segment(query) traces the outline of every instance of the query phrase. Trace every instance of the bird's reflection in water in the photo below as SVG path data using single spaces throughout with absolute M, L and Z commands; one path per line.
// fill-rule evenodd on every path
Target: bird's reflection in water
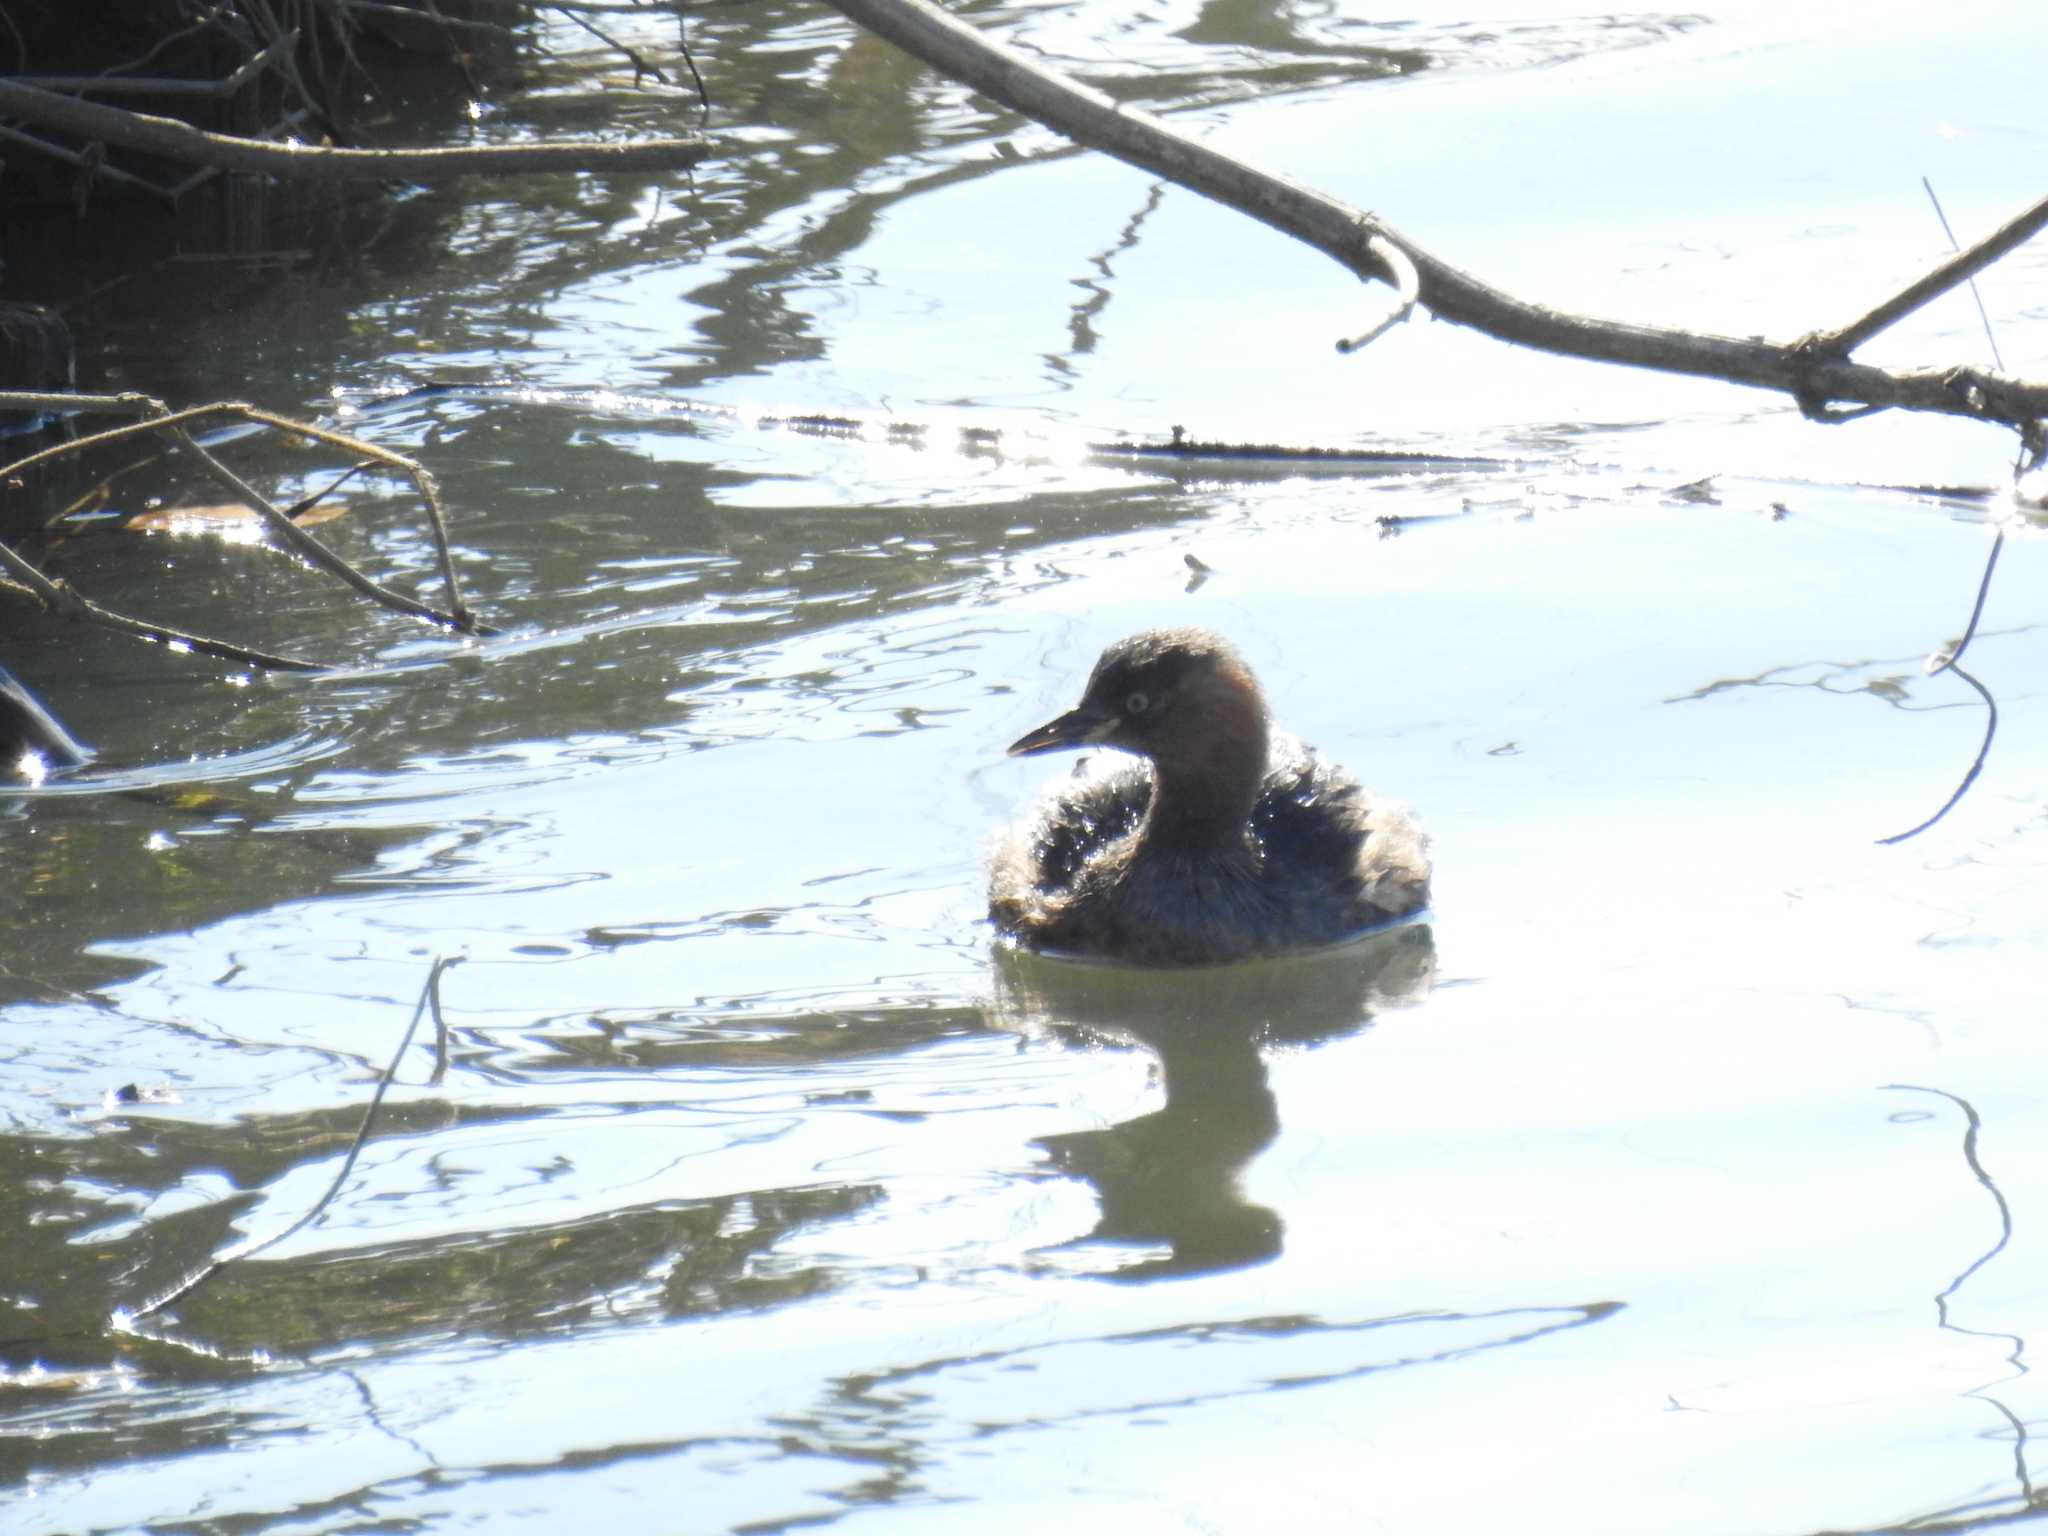
M 1056 1168 L 1095 1185 L 1102 1210 L 1094 1232 L 1061 1255 L 1061 1267 L 1108 1252 L 1102 1275 L 1124 1281 L 1207 1273 L 1261 1263 L 1281 1252 L 1284 1225 L 1278 1213 L 1247 1200 L 1238 1185 L 1241 1172 L 1279 1133 L 1280 1115 L 1261 1051 L 1267 1045 L 1323 1043 L 1366 1027 L 1381 1010 L 1418 1001 L 1434 983 L 1434 946 L 1428 925 L 1409 924 L 1315 955 L 1182 970 L 1143 970 L 1049 958 L 1005 946 L 996 949 L 997 1013 L 1010 1026 L 1087 1042 L 1142 1045 L 1159 1059 L 1166 1101 L 1162 1108 L 1115 1126 L 1042 1138 Z

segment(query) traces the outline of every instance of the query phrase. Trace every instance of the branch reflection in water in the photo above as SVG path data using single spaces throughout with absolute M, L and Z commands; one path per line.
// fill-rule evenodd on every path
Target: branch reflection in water
M 1243 1169 L 1280 1133 L 1281 1117 L 1261 1051 L 1271 1045 L 1312 1046 L 1360 1031 L 1385 1009 L 1419 1002 L 1434 985 L 1435 957 L 1431 928 L 1408 922 L 1343 946 L 1303 956 L 1179 970 L 1141 969 L 1051 958 L 999 944 L 995 952 L 996 1020 L 1023 1032 L 1052 1034 L 1080 1045 L 1140 1046 L 1157 1056 L 1166 1100 L 1161 1108 L 1115 1126 L 1041 1138 L 1057 1170 L 1095 1185 L 1102 1206 L 1094 1232 L 1045 1256 L 1061 1268 L 1127 1281 L 1210 1273 L 1264 1263 L 1282 1252 L 1285 1223 L 1279 1213 L 1247 1200 L 1238 1182 Z

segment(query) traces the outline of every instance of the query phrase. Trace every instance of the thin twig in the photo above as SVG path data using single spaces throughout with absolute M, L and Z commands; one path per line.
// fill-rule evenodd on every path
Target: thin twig
M 90 395 L 67 392 L 7 391 L 0 391 L 0 408 L 10 412 L 62 411 L 92 414 L 148 415 L 166 413 L 168 408 L 162 402 L 143 394 Z
M 508 24 L 448 16 L 436 10 L 432 15 L 432 23 L 447 31 L 463 30 L 486 33 L 506 41 L 516 41 L 519 34 Z M 424 17 L 419 9 L 378 0 L 343 0 L 344 7 L 350 14 L 365 13 L 395 17 L 415 26 L 422 24 Z
M 1967 250 L 1961 252 L 1861 318 L 1840 330 L 1819 335 L 1815 340 L 1825 350 L 1845 357 L 1877 334 L 1986 267 L 2048 225 L 2048 199 L 2043 199 Z
M 637 88 L 645 77 L 650 76 L 662 85 L 671 84 L 666 74 L 656 66 L 646 61 L 639 52 L 609 35 L 583 14 L 573 11 L 563 11 L 564 15 L 572 22 L 627 59 L 635 71 L 634 83 Z
M 237 414 L 244 409 L 238 401 L 171 411 L 160 402 L 148 401 L 148 406 L 154 409 L 146 420 L 103 429 L 87 436 L 51 446 L 0 467 L 0 474 L 15 478 L 55 460 L 133 437 L 142 436 L 182 423 L 220 414 Z M 0 405 L 6 404 L 10 397 L 0 395 Z
M 151 643 L 160 644 L 266 670 L 310 672 L 329 670 L 327 664 L 250 649 L 227 642 L 135 619 L 98 605 L 67 586 L 45 576 L 0 542 L 0 563 L 18 576 L 33 576 L 19 581 L 0 578 L 0 592 L 37 603 L 53 616 L 102 628 Z
M 438 481 L 424 466 L 417 466 L 412 478 L 426 508 L 435 546 L 439 570 L 448 596 L 449 608 L 456 621 L 456 628 L 466 633 L 487 635 L 496 631 L 479 622 L 462 597 L 440 497 Z
M 334 478 L 325 486 L 282 509 L 283 515 L 297 524 L 306 517 L 324 500 L 336 492 L 351 479 L 373 467 L 369 462 L 361 462 L 351 467 Z
M 1998 724 L 1997 706 L 1990 692 L 1969 672 L 1951 663 L 1948 669 L 1974 689 L 1984 701 L 1988 712 L 1984 737 L 1975 761 L 1949 798 L 1936 812 L 1921 823 L 1901 833 L 1877 839 L 1878 846 L 1888 846 L 1898 844 L 1927 830 L 1943 819 L 1963 797 L 1978 777 L 1987 759 Z
M 221 12 L 227 9 L 227 5 L 217 5 L 196 18 L 190 25 L 164 34 L 140 57 L 109 68 L 107 74 L 112 75 L 119 71 L 139 71 L 160 55 L 168 52 L 181 42 L 214 28 Z
M 699 118 L 700 126 L 708 125 L 711 107 L 707 87 L 697 67 L 688 36 L 687 23 L 687 0 L 675 0 L 674 6 L 677 22 L 678 44 L 684 64 L 688 69 L 700 99 Z
M 1930 677 L 1950 670 L 1975 689 L 1985 701 L 1989 712 L 1984 738 L 1974 763 L 1949 799 L 1932 817 L 1905 832 L 1877 840 L 1880 845 L 1890 845 L 1906 840 L 1931 827 L 1950 811 L 1978 777 L 1986 761 L 1997 726 L 1997 706 L 1988 690 L 1973 676 L 1956 665 L 1974 638 L 1986 604 L 1989 590 L 2005 540 L 2005 531 L 2001 526 L 1996 532 L 1965 631 L 1959 640 L 1927 659 L 1926 672 Z
M 187 1295 L 231 1263 L 255 1257 L 307 1227 L 331 1204 L 352 1170 L 372 1128 L 381 1105 L 423 1015 L 442 970 L 456 962 L 437 956 L 400 1043 L 379 1082 L 335 1177 L 322 1197 L 293 1223 L 271 1237 L 248 1241 L 203 1265 L 170 1288 L 137 1307 L 116 1312 L 110 1322 L 117 1331 L 132 1332 L 134 1324 Z
M 461 957 L 448 958 L 436 956 L 427 983 L 427 996 L 436 1031 L 435 1048 L 435 1065 L 429 1079 L 429 1086 L 439 1087 L 444 1080 L 449 1064 L 450 1031 L 443 1013 L 440 992 L 440 981 L 444 971 L 461 962 Z

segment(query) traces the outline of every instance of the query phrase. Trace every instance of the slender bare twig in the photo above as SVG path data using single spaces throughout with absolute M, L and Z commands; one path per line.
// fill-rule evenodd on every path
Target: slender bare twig
M 1564 355 L 1719 380 L 1787 393 L 1820 420 L 1829 402 L 1954 414 L 2023 427 L 2048 414 L 2048 382 L 2013 381 L 1967 368 L 1894 372 L 1849 362 L 1840 349 L 1856 328 L 1831 341 L 1783 344 L 1633 325 L 1566 313 L 1518 300 L 1441 261 L 1376 217 L 1291 180 L 1257 169 L 1176 128 L 986 38 L 925 0 L 827 0 L 848 17 L 955 79 L 1073 139 L 1188 188 L 1311 245 L 1363 278 L 1397 281 L 1388 263 L 1371 249 L 1374 235 L 1401 249 L 1417 268 L 1421 301 L 1437 318 L 1478 329 L 1498 339 Z M 2037 210 L 1995 236 L 2015 243 L 2033 230 Z
M 414 481 L 426 509 L 433 536 L 439 570 L 457 628 L 466 633 L 489 634 L 495 631 L 479 622 L 462 597 L 455 567 L 437 480 L 424 466 L 419 466 Z
M 312 565 L 344 582 L 361 594 L 393 610 L 456 629 L 463 627 L 459 618 L 397 592 L 365 576 L 299 524 L 181 428 L 173 429 L 174 438 L 180 447 L 200 460 L 211 472 L 252 507 L 267 526 L 288 548 Z
M 1974 277 L 1968 277 L 1969 291 L 1979 315 L 1994 366 L 2003 372 L 2004 365 L 1989 316 Z M 1950 241 L 1952 249 L 1960 254 L 1961 247 L 1948 220 L 1940 199 L 1928 177 L 1922 176 L 1922 184 L 1944 233 Z
M 219 402 L 172 411 L 161 402 L 139 397 L 111 397 L 121 402 L 120 414 L 143 414 L 149 419 L 105 429 L 68 442 L 57 444 L 1 466 L 0 473 L 13 479 L 53 461 L 85 450 L 218 415 L 231 415 L 253 420 L 255 408 L 242 402 Z M 0 409 L 12 406 L 17 396 L 0 392 Z M 71 397 L 79 402 L 109 397 Z M 93 405 L 79 405 L 80 411 L 95 412 Z M 47 395 L 22 398 L 49 399 Z M 381 450 L 369 456 L 380 456 Z
M 1922 822 L 1903 832 L 1878 839 L 1878 846 L 1895 845 L 1916 836 L 1932 827 L 1947 815 L 1960 801 L 1979 776 L 1988 757 L 1998 725 L 1998 712 L 1995 700 L 1982 683 L 1969 672 L 1951 662 L 1947 669 L 1974 689 L 1983 700 L 1987 710 L 1986 728 L 1980 748 L 1971 766 L 1953 792 L 1940 808 Z
M 253 55 L 229 75 L 216 80 L 198 80 L 170 77 L 100 75 L 84 76 L 15 75 L 16 81 L 48 92 L 98 96 L 135 95 L 163 99 L 179 97 L 217 99 L 231 97 L 260 72 L 296 45 L 299 34 L 292 30 Z
M 136 1323 L 187 1295 L 230 1264 L 253 1257 L 273 1247 L 310 1225 L 332 1202 L 347 1180 L 371 1131 L 381 1105 L 432 997 L 438 1022 L 438 982 L 443 971 L 460 960 L 437 956 L 396 1051 L 380 1079 L 336 1174 L 321 1199 L 286 1228 L 266 1238 L 244 1242 L 198 1268 L 171 1287 L 134 1308 L 118 1311 L 109 1322 L 116 1331 L 132 1332 Z
M 21 579 L 0 579 L 0 592 L 37 603 L 54 616 L 120 633 L 139 639 L 266 670 L 317 672 L 329 669 L 326 664 L 238 646 L 232 643 L 134 619 L 94 603 L 65 584 L 44 576 L 5 544 L 0 542 L 0 565 Z
M 1950 646 L 1930 657 L 1925 670 L 1931 676 L 1952 668 L 1965 652 L 1974 637 L 1988 598 L 1989 590 L 2005 540 L 2005 530 L 2001 526 L 1996 532 L 1964 634 Z
M 2005 530 L 2001 527 L 1997 531 L 1982 574 L 1970 617 L 1961 638 L 1928 658 L 1925 670 L 1930 677 L 1949 670 L 1961 678 L 1983 698 L 1988 712 L 1984 736 L 1974 762 L 1947 801 L 1930 817 L 1907 831 L 1877 840 L 1880 845 L 1892 845 L 1909 839 L 1933 826 L 1955 806 L 1979 776 L 1988 757 L 1998 723 L 1997 707 L 1991 694 L 1977 678 L 1956 664 L 1974 639 L 1988 598 L 1988 594 L 2005 540 Z
M 28 61 L 28 51 L 25 39 L 19 26 L 10 14 L 0 10 L 0 25 L 4 25 L 7 34 L 14 47 L 16 70 L 25 69 Z
M 295 523 L 304 519 L 324 500 L 335 493 L 350 480 L 374 467 L 365 461 L 352 466 L 331 480 L 323 487 L 281 509 L 284 515 Z
M 436 8 L 431 17 L 433 24 L 447 31 L 467 31 L 484 33 L 506 41 L 517 41 L 518 34 L 512 26 L 502 23 L 447 16 Z M 352 15 L 363 13 L 401 18 L 414 26 L 420 25 L 424 19 L 421 9 L 377 0 L 342 0 L 345 10 Z
M 228 8 L 224 3 L 201 12 L 189 25 L 159 35 L 151 46 L 140 57 L 111 67 L 105 72 L 110 76 L 119 71 L 139 71 L 160 56 L 169 53 L 179 44 L 216 27 L 220 13 Z
M 609 35 L 584 14 L 574 11 L 563 11 L 567 19 L 627 59 L 634 69 L 636 88 L 644 78 L 650 77 L 664 85 L 670 85 L 668 77 L 661 69 L 645 59 L 638 51 Z
M 1844 356 L 1901 319 L 1977 273 L 2048 226 L 2048 199 L 2044 199 L 1967 250 L 1959 251 L 1954 257 L 1846 327 L 1816 336 L 1816 343 L 1827 351 Z
M 450 1048 L 450 1031 L 443 1013 L 440 988 L 441 978 L 445 971 L 461 961 L 461 957 L 450 958 L 436 956 L 426 986 L 427 997 L 435 1027 L 435 1065 L 429 1079 L 429 1086 L 438 1087 L 443 1083 L 449 1066 Z
M 700 99 L 699 115 L 700 125 L 709 124 L 710 106 L 708 89 L 698 69 L 688 35 L 686 0 L 675 0 L 674 7 L 677 21 L 678 43 L 683 61 L 688 69 Z
M 0 78 L 0 111 L 25 121 L 83 136 L 93 141 L 231 171 L 325 181 L 378 180 L 429 182 L 462 175 L 575 171 L 608 172 L 677 170 L 694 166 L 714 153 L 714 145 L 701 135 L 636 141 L 391 149 L 354 149 L 278 143 L 206 132 L 176 119 L 125 111 Z

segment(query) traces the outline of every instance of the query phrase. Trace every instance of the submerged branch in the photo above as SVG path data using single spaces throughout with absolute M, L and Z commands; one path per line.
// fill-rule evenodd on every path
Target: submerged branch
M 1958 804 L 1978 778 L 1987 760 L 1998 727 L 1998 712 L 1996 702 L 1992 695 L 1974 675 L 1952 662 L 1946 668 L 1976 692 L 1984 702 L 1987 712 L 1984 736 L 1975 759 L 1957 786 L 1942 806 L 1920 823 L 1900 833 L 1876 839 L 1879 846 L 1892 846 L 1908 840 L 1933 827 Z

